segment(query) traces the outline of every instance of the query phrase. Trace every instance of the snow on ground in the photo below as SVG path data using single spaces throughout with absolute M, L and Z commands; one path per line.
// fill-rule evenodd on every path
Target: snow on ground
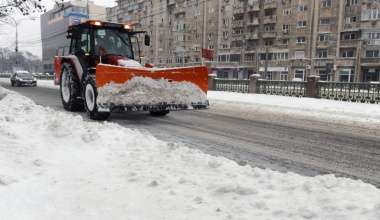
M 98 89 L 98 97 L 97 102 L 100 104 L 107 104 L 111 103 L 117 105 L 156 105 L 161 103 L 178 104 L 191 106 L 191 103 L 206 103 L 207 99 L 206 94 L 197 86 L 192 83 L 186 82 L 170 82 L 165 79 L 156 80 L 148 77 L 135 77 L 123 84 L 118 84 L 110 83 Z
M 36 105 L 29 99 L 7 90 L 0 89 L 0 207 L 1 219 L 14 220 L 49 219 L 128 219 L 132 220 L 153 219 L 208 219 L 346 219 L 380 219 L 380 190 L 369 184 L 345 178 L 337 178 L 333 175 L 306 177 L 291 173 L 281 173 L 265 169 L 253 168 L 247 165 L 241 167 L 233 161 L 224 158 L 211 156 L 175 143 L 167 143 L 156 139 L 152 135 L 107 122 L 102 123 L 85 121 L 82 117 Z
M 215 91 L 208 91 L 208 97 L 212 108 L 216 106 L 243 114 L 252 115 L 263 112 L 278 115 L 294 117 L 303 117 L 322 121 L 374 128 L 379 128 L 380 124 L 380 104 L 355 103 L 323 99 L 307 98 L 290 97 L 259 94 L 250 94 Z
M 50 88 L 59 89 L 59 85 L 55 85 L 53 80 L 38 80 L 37 82 L 37 86 L 41 87 Z

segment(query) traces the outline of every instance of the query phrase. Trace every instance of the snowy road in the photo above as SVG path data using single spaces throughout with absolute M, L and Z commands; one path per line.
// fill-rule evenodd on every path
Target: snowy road
M 380 137 L 377 130 L 372 130 L 365 128 L 289 117 L 284 118 L 274 114 L 258 111 L 253 115 L 247 115 L 216 102 L 212 104 L 211 109 L 203 111 L 191 112 L 174 112 L 164 118 L 152 118 L 143 113 L 113 115 L 111 120 L 123 126 L 147 131 L 160 139 L 173 142 L 184 142 L 190 147 L 196 147 L 207 153 L 224 156 L 242 163 L 247 163 L 259 167 L 267 167 L 282 171 L 291 171 L 305 175 L 312 175 L 329 173 L 361 179 L 380 187 Z M 11 88 L 8 83 L 0 83 L 4 87 L 18 92 L 30 98 L 38 104 L 62 110 L 58 90 L 47 88 Z

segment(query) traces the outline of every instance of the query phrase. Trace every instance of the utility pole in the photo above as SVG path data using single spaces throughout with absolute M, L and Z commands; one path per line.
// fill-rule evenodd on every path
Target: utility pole
M 89 7 L 90 9 L 89 5 L 89 1 L 91 0 L 87 0 L 86 4 L 86 8 L 88 19 L 90 19 L 90 14 Z
M 204 0 L 203 3 L 203 27 L 202 40 L 201 57 L 202 65 L 204 65 L 204 60 L 202 51 L 206 48 L 206 36 L 207 32 L 206 34 L 207 27 L 206 29 L 207 23 L 207 0 Z

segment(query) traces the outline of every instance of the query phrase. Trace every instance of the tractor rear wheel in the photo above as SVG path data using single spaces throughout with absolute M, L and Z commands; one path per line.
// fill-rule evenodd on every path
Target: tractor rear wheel
M 83 101 L 81 97 L 80 84 L 78 77 L 76 76 L 73 68 L 71 64 L 65 62 L 62 66 L 61 78 L 60 83 L 60 89 L 61 99 L 64 109 L 65 109 L 69 111 L 83 111 Z
M 97 100 L 97 94 L 98 96 L 96 85 L 94 79 L 89 76 L 87 76 L 84 84 L 83 93 L 83 97 L 85 101 L 85 107 L 87 114 L 91 119 L 96 120 L 102 121 L 108 119 L 110 115 L 110 112 L 100 112 L 98 111 Z

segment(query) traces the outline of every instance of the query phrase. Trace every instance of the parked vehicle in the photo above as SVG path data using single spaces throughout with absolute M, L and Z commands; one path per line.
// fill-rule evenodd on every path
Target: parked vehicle
M 30 73 L 28 71 L 24 71 L 20 70 L 13 73 L 10 79 L 11 83 L 11 86 L 22 86 L 26 85 L 35 87 L 36 85 L 37 87 L 37 81 L 35 77 Z

